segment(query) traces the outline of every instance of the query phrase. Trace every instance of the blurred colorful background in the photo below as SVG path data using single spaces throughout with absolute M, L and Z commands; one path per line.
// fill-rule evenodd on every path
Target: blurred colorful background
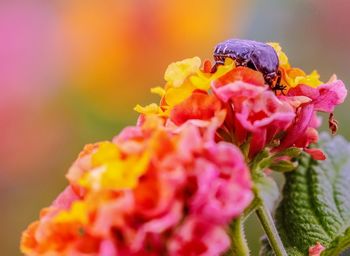
M 155 100 L 148 91 L 152 87 L 163 84 L 163 73 L 169 63 L 186 57 L 199 56 L 203 59 L 210 58 L 214 45 L 224 39 L 235 37 L 266 41 L 279 41 L 290 58 L 291 63 L 309 72 L 317 68 L 325 82 L 335 72 L 346 84 L 350 84 L 350 33 L 346 32 L 350 24 L 350 2 L 346 0 L 302 0 L 290 1 L 268 0 L 263 1 L 227 0 L 204 1 L 198 0 L 179 0 L 87 1 L 1 0 L 0 5 L 0 205 L 0 246 L 2 255 L 20 255 L 18 248 L 21 231 L 38 216 L 39 209 L 48 205 L 66 184 L 64 175 L 84 144 L 111 138 L 124 126 L 134 124 L 137 116 L 132 107 L 138 103 L 145 104 Z M 336 115 L 341 124 L 340 133 L 350 139 L 349 100 L 337 110 Z M 258 223 L 251 218 L 247 228 L 254 231 L 247 237 L 253 248 L 253 255 L 257 255 L 258 238 L 261 233 Z

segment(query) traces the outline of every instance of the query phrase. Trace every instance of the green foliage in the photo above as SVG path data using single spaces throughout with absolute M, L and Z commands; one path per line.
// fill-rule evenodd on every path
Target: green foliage
M 344 138 L 340 137 L 331 138 L 327 135 L 323 135 L 320 146 L 327 155 L 327 160 L 323 161 L 318 161 L 312 160 L 308 154 L 302 154 L 299 159 L 299 165 L 295 171 L 285 173 L 286 182 L 283 191 L 283 198 L 276 211 L 275 217 L 277 228 L 288 254 L 292 256 L 308 255 L 308 248 L 319 242 L 327 248 L 321 255 L 338 255 L 346 248 L 350 246 L 350 144 Z M 266 239 L 263 239 L 263 244 L 260 254 L 265 256 L 274 255 Z
M 280 160 L 280 161 L 273 163 L 270 165 L 270 169 L 274 170 L 275 171 L 285 173 L 283 172 L 288 172 L 293 171 L 296 167 L 292 162 L 285 160 Z

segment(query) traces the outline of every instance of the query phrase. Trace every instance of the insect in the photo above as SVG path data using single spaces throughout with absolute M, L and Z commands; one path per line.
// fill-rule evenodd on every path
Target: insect
M 234 39 L 230 39 L 216 45 L 214 52 L 214 58 L 215 62 L 214 71 L 218 65 L 224 64 L 226 58 L 230 58 L 234 60 L 237 66 L 245 66 L 258 71 L 262 73 L 264 77 L 265 81 L 275 93 L 278 91 L 284 92 L 287 87 L 280 84 L 281 80 L 281 74 L 278 69 L 279 65 L 279 61 L 278 56 L 276 52 L 273 47 L 267 44 L 260 42 L 250 40 Z

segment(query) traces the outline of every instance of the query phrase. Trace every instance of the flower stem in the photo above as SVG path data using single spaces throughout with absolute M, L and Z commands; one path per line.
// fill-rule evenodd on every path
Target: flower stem
M 288 256 L 286 252 L 282 242 L 279 236 L 275 226 L 271 215 L 269 211 L 266 207 L 263 201 L 262 201 L 260 206 L 257 208 L 256 213 L 259 219 L 268 238 L 270 245 L 277 256 Z
M 231 248 L 229 252 L 225 255 L 241 256 L 245 256 L 250 255 L 250 253 L 248 245 L 245 236 L 243 224 L 243 216 L 240 217 L 231 222 L 230 227 Z

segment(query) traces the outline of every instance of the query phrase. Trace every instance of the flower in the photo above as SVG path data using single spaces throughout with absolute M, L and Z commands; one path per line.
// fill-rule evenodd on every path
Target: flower
M 50 206 L 42 210 L 39 220 L 30 225 L 22 235 L 21 250 L 28 255 L 92 255 L 220 255 L 229 249 L 228 224 L 235 218 L 240 216 L 253 199 L 252 183 L 247 163 L 253 166 L 254 174 L 265 159 L 264 167 L 269 169 L 269 162 L 281 159 L 288 161 L 291 155 L 301 150 L 296 148 L 288 155 L 281 152 L 291 147 L 299 147 L 319 161 L 325 158 L 325 154 L 319 149 L 310 146 L 318 141 L 317 129 L 320 124 L 317 111 L 330 113 L 329 124 L 334 133 L 338 125 L 333 113 L 335 107 L 343 102 L 347 94 L 345 85 L 334 77 L 326 84 L 321 83 L 317 73 L 306 74 L 299 69 L 291 67 L 286 56 L 278 44 L 273 44 L 279 56 L 283 83 L 287 86 L 287 92 L 278 95 L 266 84 L 262 74 L 247 67 L 235 67 L 232 60 L 227 59 L 224 64 L 213 68 L 209 61 L 203 62 L 197 57 L 170 64 L 165 73 L 166 86 L 153 88 L 152 92 L 162 96 L 159 105 L 154 103 L 144 107 L 138 105 L 135 109 L 141 113 L 136 126 L 127 127 L 112 140 L 87 145 L 80 154 L 67 173 L 69 185 Z M 309 250 L 310 255 L 319 255 L 324 248 L 318 243 Z
M 215 72 L 211 73 L 211 65 L 209 61 L 205 61 L 203 64 L 203 68 L 201 69 L 202 64 L 200 58 L 195 57 L 187 59 L 170 64 L 165 72 L 164 78 L 166 82 L 164 88 L 158 87 L 152 88 L 151 92 L 159 95 L 162 97 L 160 106 L 153 104 L 143 107 L 138 104 L 135 108 L 136 111 L 142 114 L 156 114 L 156 115 L 168 117 L 171 111 L 175 106 L 191 96 L 194 91 L 200 91 L 207 92 L 210 88 L 210 83 L 214 80 L 233 69 L 234 65 L 233 61 L 228 59 L 226 63 L 218 68 Z
M 135 187 L 140 176 L 142 176 L 145 171 L 150 159 L 150 153 L 146 152 L 138 154 L 129 155 L 125 156 L 121 150 L 119 149 L 117 145 L 111 142 L 101 142 L 96 152 L 91 157 L 93 170 L 84 174 L 78 182 L 83 187 L 97 190 L 102 188 L 121 189 L 126 189 Z
M 245 168 L 244 160 L 238 148 L 234 147 L 227 143 L 220 143 L 220 146 L 207 148 L 211 159 L 201 159 L 197 161 L 193 171 L 197 173 L 197 190 L 190 203 L 191 207 L 195 213 L 205 216 L 214 223 L 228 223 L 232 217 L 237 217 L 241 213 L 241 209 L 251 201 L 252 197 L 251 193 L 242 193 L 242 189 L 249 188 L 250 184 L 249 173 L 240 171 Z M 240 186 L 232 186 L 234 181 L 240 184 Z M 223 175 L 227 177 L 224 179 L 219 177 Z M 231 166 L 237 166 L 234 171 Z
M 164 126 L 161 118 L 150 115 L 145 118 L 141 125 L 126 128 L 110 142 L 102 142 L 86 146 L 67 174 L 70 184 L 51 206 L 43 210 L 39 220 L 30 225 L 22 235 L 21 250 L 28 255 L 48 254 L 65 255 L 95 254 L 100 255 L 157 255 L 165 253 L 171 255 L 188 255 L 199 252 L 203 255 L 219 255 L 228 249 L 230 240 L 226 232 L 227 226 L 232 219 L 240 215 L 253 199 L 252 184 L 248 168 L 240 151 L 236 146 L 226 142 L 215 143 L 213 134 L 188 122 L 174 130 Z
M 215 255 L 219 255 L 223 253 L 222 248 L 226 248 L 229 246 L 230 242 L 228 237 L 223 229 L 217 226 L 210 223 L 200 222 L 194 219 L 188 219 L 179 229 L 171 240 L 169 245 L 170 249 L 170 255 L 184 255 L 182 256 L 201 255 L 208 256 Z
M 325 249 L 324 245 L 323 247 L 318 241 L 314 246 L 310 247 L 308 253 L 309 251 L 309 256 L 320 256 L 321 254 Z
M 240 81 L 233 82 L 219 87 L 217 87 L 214 80 L 213 86 L 213 90 L 216 96 L 225 103 L 231 114 L 226 119 L 225 130 L 234 137 L 232 139 L 236 144 L 241 145 L 250 139 L 249 155 L 252 157 L 261 150 L 279 133 L 285 130 L 292 122 L 295 116 L 294 109 L 286 102 L 281 100 L 270 90 L 268 86 L 258 86 Z
M 210 120 L 219 113 L 222 109 L 222 105 L 220 100 L 213 95 L 208 95 L 208 93 L 201 91 L 194 91 L 189 97 L 182 102 L 177 105 L 171 110 L 169 119 L 177 125 L 180 125 L 191 119 Z
M 307 76 L 301 69 L 291 67 L 288 61 L 288 57 L 277 43 L 269 43 L 277 52 L 279 59 L 279 70 L 282 76 L 282 85 L 288 89 L 279 96 L 266 84 L 262 73 L 247 67 L 235 67 L 227 57 L 224 65 L 219 65 L 214 73 L 210 72 L 212 66 L 209 61 L 205 61 L 201 70 L 199 58 L 188 59 L 171 64 L 168 68 L 166 77 L 167 83 L 164 88 L 157 88 L 153 90 L 162 97 L 159 106 L 154 103 L 145 107 L 135 107 L 141 114 L 139 121 L 141 124 L 145 115 L 155 114 L 163 118 L 165 127 L 180 126 L 187 122 L 203 127 L 216 127 L 216 141 L 224 140 L 235 144 L 243 150 L 248 160 L 252 160 L 262 149 L 267 149 L 272 153 L 276 153 L 290 147 L 299 147 L 316 159 L 321 160 L 326 158 L 323 152 L 316 148 L 310 148 L 311 144 L 318 143 L 318 133 L 316 129 L 319 125 L 316 113 L 320 111 L 330 113 L 329 124 L 332 133 L 336 132 L 338 125 L 333 113 L 335 107 L 344 101 L 347 91 L 344 84 L 334 76 L 325 84 L 320 81 L 316 71 Z
M 177 62 L 170 64 L 167 69 L 164 75 L 164 78 L 172 87 L 177 88 L 175 87 L 180 87 L 189 76 L 196 74 L 199 70 L 201 65 L 201 61 L 199 57 L 192 57 L 194 58 L 187 59 Z
M 331 114 L 330 125 L 332 132 L 336 132 L 336 127 L 333 126 L 334 124 L 333 112 L 335 107 L 340 104 L 343 103 L 347 95 L 347 91 L 344 83 L 340 80 L 331 79 L 329 83 L 324 84 L 314 88 L 304 85 L 299 85 L 296 87 L 289 90 L 285 100 L 294 100 L 300 102 L 294 105 L 297 115 L 295 121 L 286 131 L 284 138 L 281 142 L 279 149 L 284 149 L 293 145 L 296 145 L 303 148 L 307 148 L 312 143 L 316 143 L 318 139 L 317 131 L 315 129 L 318 125 L 316 121 L 316 112 L 326 112 Z M 311 154 L 316 159 L 320 160 L 325 158 L 322 152 L 316 149 L 308 149 L 307 152 Z M 296 100 L 298 98 L 302 100 Z
M 313 104 L 316 111 L 320 111 L 330 113 L 334 111 L 335 106 L 339 105 L 339 104 L 343 103 L 347 95 L 347 91 L 344 84 L 341 80 L 337 80 L 336 76 L 327 83 L 321 85 L 316 88 L 313 88 L 302 84 L 292 89 L 288 92 L 288 96 L 302 96 L 310 98 L 309 104 Z

